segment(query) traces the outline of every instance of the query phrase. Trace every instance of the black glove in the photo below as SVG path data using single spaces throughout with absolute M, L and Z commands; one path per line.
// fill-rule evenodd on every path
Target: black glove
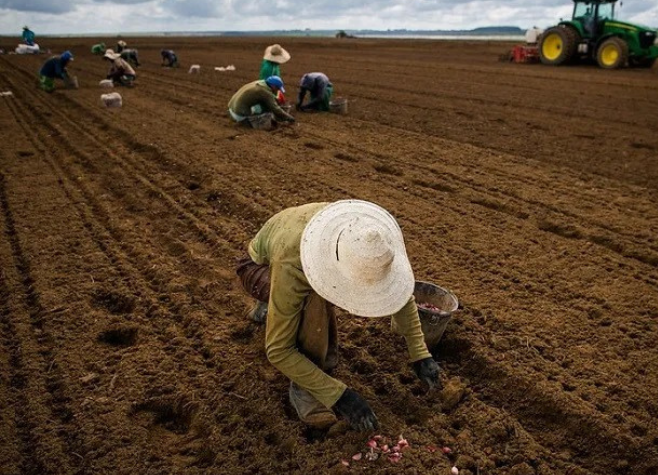
M 334 409 L 349 422 L 352 428 L 359 431 L 373 431 L 379 427 L 378 421 L 375 415 L 367 403 L 358 393 L 348 387 L 334 405 Z
M 419 379 L 428 385 L 430 389 L 437 385 L 440 385 L 439 374 L 440 369 L 437 363 L 431 356 L 413 363 L 413 369 Z

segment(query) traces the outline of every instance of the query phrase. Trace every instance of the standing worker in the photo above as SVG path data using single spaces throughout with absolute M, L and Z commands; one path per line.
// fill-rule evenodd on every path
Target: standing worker
M 177 56 L 173 50 L 162 49 L 161 52 L 162 61 L 161 65 L 168 67 L 179 67 Z
M 412 367 L 419 378 L 431 388 L 439 384 L 439 367 L 427 348 L 413 294 L 415 279 L 407 256 L 401 229 L 392 215 L 374 203 L 358 200 L 344 200 L 331 203 L 311 203 L 283 210 L 269 219 L 248 246 L 248 256 L 239 262 L 237 272 L 246 291 L 259 302 L 249 315 L 254 321 L 266 321 L 265 345 L 268 360 L 291 380 L 289 398 L 302 422 L 317 428 L 328 427 L 336 421 L 334 410 L 348 421 L 353 429 L 373 431 L 378 427 L 377 418 L 367 402 L 355 391 L 329 375 L 337 365 L 337 323 L 332 304 L 354 315 L 366 317 L 391 316 L 391 329 L 405 338 Z
M 270 112 L 274 114 L 276 118 L 285 122 L 293 122 L 296 120 L 281 108 L 277 102 L 276 96 L 279 91 L 285 94 L 284 84 L 280 77 L 276 76 L 271 76 L 264 80 L 257 80 L 242 86 L 231 98 L 228 105 L 231 118 L 237 122 L 241 123 L 247 121 L 250 117 L 259 115 Z
M 289 53 L 278 44 L 274 44 L 267 47 L 264 54 L 260 70 L 259 79 L 264 80 L 271 76 L 276 76 L 281 77 L 280 65 L 285 63 L 290 60 L 291 57 Z M 280 92 L 277 96 L 277 102 L 283 105 L 286 101 L 285 96 Z
M 303 75 L 300 81 L 299 86 L 298 100 L 296 105 L 296 109 L 302 111 L 330 111 L 330 101 L 333 94 L 333 86 L 328 77 L 324 74 L 320 72 L 313 72 Z M 310 100 L 307 104 L 303 104 L 306 93 L 310 93 Z
M 22 38 L 25 44 L 29 45 L 30 46 L 34 46 L 35 44 L 35 34 L 34 32 L 30 30 L 28 26 L 24 26 L 23 29 Z
M 112 80 L 114 84 L 116 84 L 128 87 L 132 87 L 135 79 L 136 79 L 136 73 L 129 63 L 123 59 L 119 53 L 115 53 L 112 49 L 109 49 L 105 52 L 104 59 L 111 63 L 110 69 L 106 77 Z
M 40 70 L 40 74 L 39 87 L 48 93 L 53 92 L 55 88 L 54 79 L 63 79 L 65 82 L 69 80 L 68 72 L 66 68 L 69 62 L 74 60 L 72 53 L 69 51 L 65 51 L 60 55 L 49 58 L 42 66 Z

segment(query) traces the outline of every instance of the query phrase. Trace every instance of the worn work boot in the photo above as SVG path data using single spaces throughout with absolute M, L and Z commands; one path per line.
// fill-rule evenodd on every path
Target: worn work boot
M 260 323 L 265 322 L 267 317 L 268 303 L 259 301 L 247 314 L 247 317 L 255 322 Z
M 337 418 L 333 411 L 327 408 L 309 393 L 291 381 L 289 393 L 291 404 L 295 409 L 301 421 L 314 428 L 320 429 L 324 429 L 328 428 L 337 422 Z

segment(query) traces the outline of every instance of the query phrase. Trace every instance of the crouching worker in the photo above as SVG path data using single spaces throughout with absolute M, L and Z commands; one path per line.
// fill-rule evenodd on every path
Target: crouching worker
M 91 53 L 95 55 L 103 55 L 107 49 L 105 43 L 100 43 L 92 45 L 91 49 Z
M 129 63 L 123 59 L 119 53 L 115 53 L 113 50 L 109 49 L 105 52 L 104 59 L 111 63 L 110 69 L 106 77 L 107 79 L 111 79 L 114 84 L 130 87 L 132 87 L 136 78 L 136 73 Z
M 39 84 L 40 88 L 49 93 L 54 91 L 55 87 L 54 79 L 61 79 L 66 82 L 70 79 L 66 68 L 69 62 L 74 60 L 71 51 L 65 51 L 60 55 L 49 58 L 42 66 L 40 70 L 40 79 Z
M 173 68 L 179 66 L 177 56 L 174 51 L 162 49 L 161 54 L 162 59 L 161 66 L 169 67 Z
M 249 119 L 263 114 L 270 113 L 274 114 L 275 118 L 284 122 L 294 122 L 295 118 L 284 111 L 277 102 L 277 96 L 278 92 L 285 93 L 283 81 L 277 76 L 271 76 L 264 80 L 258 80 L 247 84 L 240 88 L 233 96 L 229 102 L 229 113 L 232 119 L 239 123 L 248 123 Z
M 439 384 L 439 367 L 426 347 L 413 294 L 415 280 L 406 252 L 401 229 L 393 216 L 376 204 L 358 200 L 344 200 L 332 203 L 312 203 L 283 210 L 269 219 L 248 246 L 249 257 L 239 261 L 237 272 L 246 291 L 259 302 L 248 316 L 257 321 L 266 321 L 266 351 L 269 361 L 290 379 L 289 398 L 302 422 L 317 428 L 325 428 L 337 421 L 335 413 L 347 419 L 353 429 L 372 431 L 378 427 L 378 420 L 369 405 L 358 393 L 330 375 L 337 364 L 337 323 L 332 304 L 356 316 L 369 317 L 391 317 L 391 328 L 405 338 L 411 363 L 417 376 L 431 388 Z
M 117 44 L 117 51 L 123 59 L 133 66 L 137 67 L 141 66 L 138 57 L 138 52 L 136 49 L 128 48 L 126 41 L 120 40 Z
M 330 111 L 330 101 L 333 94 L 333 86 L 327 76 L 320 72 L 312 72 L 304 75 L 301 79 L 299 85 L 298 102 L 297 100 L 296 109 L 302 111 Z M 304 100 L 307 93 L 310 95 L 310 101 L 304 104 Z

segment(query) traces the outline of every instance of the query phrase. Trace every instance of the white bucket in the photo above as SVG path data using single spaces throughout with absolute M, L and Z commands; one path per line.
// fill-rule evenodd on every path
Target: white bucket
M 197 73 L 197 75 L 200 71 L 200 65 L 191 65 L 189 71 L 187 72 L 191 74 L 193 73 Z
M 102 80 L 99 82 L 99 86 L 106 88 L 113 88 L 114 86 L 113 81 L 108 79 L 104 79 L 106 80 Z
M 101 94 L 101 100 L 107 108 L 115 107 L 122 107 L 122 98 L 120 94 L 116 92 L 106 94 Z

